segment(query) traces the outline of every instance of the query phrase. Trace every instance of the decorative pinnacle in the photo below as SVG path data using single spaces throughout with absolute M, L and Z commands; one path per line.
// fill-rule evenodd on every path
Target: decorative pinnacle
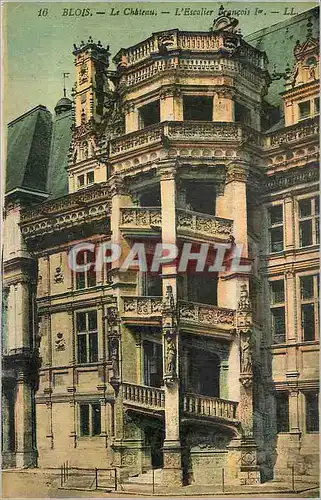
M 109 55 L 109 45 L 107 45 L 105 49 L 99 39 L 96 44 L 91 36 L 90 35 L 86 43 L 84 40 L 81 41 L 79 46 L 77 46 L 74 42 L 73 46 L 74 50 L 73 49 L 73 54 L 76 55 L 82 51 L 88 48 L 93 48 L 97 49 L 101 52 L 103 52 Z
M 309 17 L 307 25 L 307 38 L 313 37 L 312 36 L 312 31 L 313 25 L 311 19 L 311 17 Z

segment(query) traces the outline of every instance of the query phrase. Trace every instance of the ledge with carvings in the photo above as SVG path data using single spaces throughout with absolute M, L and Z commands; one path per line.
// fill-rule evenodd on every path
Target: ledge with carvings
M 65 229 L 77 226 L 90 222 L 104 219 L 110 213 L 111 207 L 110 189 L 107 183 L 100 183 L 85 189 L 39 205 L 24 209 L 21 213 L 21 232 L 26 239 L 56 232 Z

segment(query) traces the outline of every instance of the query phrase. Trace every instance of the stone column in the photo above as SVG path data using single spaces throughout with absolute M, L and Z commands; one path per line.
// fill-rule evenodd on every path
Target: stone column
M 180 429 L 179 400 L 179 337 L 176 313 L 177 295 L 177 271 L 175 262 L 162 265 L 163 299 L 162 327 L 163 333 L 163 368 L 165 387 L 165 438 L 163 450 L 164 454 L 164 460 L 163 479 L 165 484 L 171 484 L 182 485 Z M 173 164 L 163 162 L 160 171 L 161 197 L 162 211 L 162 243 L 176 244 L 176 184 L 175 180 L 176 170 Z
M 220 91 L 215 93 L 213 99 L 213 122 L 234 122 L 234 102 L 232 98 L 232 93 L 227 90 L 225 91 Z
M 18 373 L 16 389 L 15 412 L 16 458 L 16 464 L 17 468 L 36 467 L 37 456 L 33 440 L 34 419 L 33 404 L 33 390 L 27 377 L 24 372 Z
M 286 466 L 290 467 L 297 464 L 300 453 L 301 443 L 301 435 L 299 417 L 299 391 L 297 387 L 297 383 L 294 381 L 291 383 L 290 381 L 289 402 L 289 429 L 290 433 L 288 441 L 288 449 L 287 454 L 288 456 Z

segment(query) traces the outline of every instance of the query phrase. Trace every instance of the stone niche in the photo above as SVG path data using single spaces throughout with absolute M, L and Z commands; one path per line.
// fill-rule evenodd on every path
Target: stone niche
M 226 480 L 228 471 L 227 470 L 228 445 L 234 437 L 231 431 L 216 427 L 210 426 L 201 428 L 189 428 L 186 433 L 185 443 L 189 453 L 187 473 L 189 484 L 193 483 L 205 485 L 216 485 L 221 488 L 223 474 L 222 469 L 224 469 L 224 475 Z

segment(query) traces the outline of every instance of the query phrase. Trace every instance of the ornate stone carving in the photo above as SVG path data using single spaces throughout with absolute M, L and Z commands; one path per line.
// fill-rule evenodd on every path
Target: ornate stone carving
M 54 282 L 58 284 L 64 282 L 64 275 L 62 270 L 61 267 L 56 267 L 55 273 L 54 276 Z
M 66 342 L 64 338 L 63 333 L 59 332 L 58 332 L 56 336 L 55 345 L 55 350 L 58 351 L 65 351 L 66 347 Z
M 119 374 L 120 376 L 119 369 L 119 341 L 118 337 L 114 336 L 109 336 L 108 339 L 109 354 L 109 358 L 111 362 L 113 374 L 112 377 L 114 379 L 119 379 Z
M 167 285 L 166 287 L 166 291 L 164 300 L 162 305 L 162 309 L 163 313 L 167 311 L 169 312 L 173 312 L 175 309 L 175 300 L 173 294 L 172 286 L 171 285 Z
M 130 208 L 121 208 L 121 225 L 130 225 L 140 227 L 157 226 L 161 226 L 162 220 L 161 214 L 161 210 L 156 208 L 147 209 L 139 207 L 134 207 Z
M 165 337 L 166 356 L 165 361 L 165 377 L 164 375 L 165 380 L 175 380 L 177 377 L 177 371 L 176 369 L 177 357 L 176 336 L 169 335 Z
M 233 225 L 233 221 L 216 217 L 204 215 L 190 211 L 187 211 L 179 209 L 178 212 L 177 223 L 178 229 L 186 229 L 203 232 L 210 235 L 220 237 L 225 236 L 230 236 L 232 231 Z
M 124 300 L 124 313 L 134 313 L 133 315 L 141 316 L 145 316 L 154 315 L 160 316 L 162 312 L 162 301 L 161 297 L 148 298 L 138 297 L 126 297 L 122 300 Z
M 240 300 L 239 298 L 238 307 L 238 311 L 245 312 L 251 311 L 251 305 L 249 297 L 248 289 L 246 284 L 242 285 L 241 284 Z
M 128 195 L 128 189 L 122 177 L 116 174 L 111 177 L 110 176 L 109 183 L 110 193 L 111 197 L 118 195 Z
M 210 325 L 219 324 L 234 325 L 235 317 L 235 312 L 232 310 L 221 308 L 215 306 L 205 305 L 189 302 L 179 301 L 179 315 L 181 321 L 188 321 L 197 322 L 201 324 L 212 324 Z

